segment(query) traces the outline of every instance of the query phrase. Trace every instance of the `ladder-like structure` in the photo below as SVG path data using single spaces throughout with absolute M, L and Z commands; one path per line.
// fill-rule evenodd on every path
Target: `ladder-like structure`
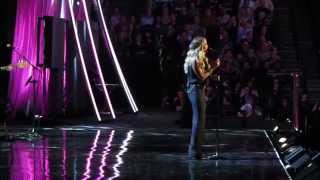
M 95 11 L 97 11 L 100 27 L 102 29 L 102 33 L 104 38 L 104 44 L 108 50 L 118 75 L 121 82 L 121 86 L 123 89 L 134 113 L 138 112 L 137 106 L 133 98 L 124 76 L 117 57 L 113 46 L 103 13 L 101 4 L 101 0 L 94 0 Z M 85 17 L 85 21 L 87 28 L 94 59 L 95 64 L 97 68 L 97 72 L 104 96 L 106 104 L 108 108 L 113 119 L 116 119 L 116 115 L 114 110 L 107 86 L 108 85 L 105 80 L 102 71 L 99 57 L 97 51 L 93 36 L 93 31 L 92 31 L 90 19 L 87 6 L 86 0 L 81 0 Z M 74 0 L 68 0 L 68 5 L 73 27 L 76 42 L 81 64 L 81 68 L 84 74 L 85 80 L 89 93 L 90 98 L 98 121 L 102 120 L 100 112 L 96 102 L 96 98 L 93 92 L 86 65 L 83 50 L 81 45 L 77 23 L 75 17 L 73 8 L 74 4 Z

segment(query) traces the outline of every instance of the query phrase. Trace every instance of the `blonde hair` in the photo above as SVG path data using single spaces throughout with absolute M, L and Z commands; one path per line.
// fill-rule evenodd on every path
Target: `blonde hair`
M 199 37 L 195 37 L 191 42 L 189 46 L 189 51 L 188 49 L 187 55 L 185 59 L 184 66 L 184 73 L 187 74 L 188 72 L 188 68 L 189 66 L 194 64 L 197 59 L 198 59 L 199 53 L 202 49 L 202 44 L 205 39 L 204 37 L 198 36 Z
M 194 64 L 197 59 L 201 48 L 199 47 L 200 48 L 189 50 L 187 53 L 187 55 L 185 59 L 184 66 L 184 71 L 186 75 L 188 72 L 188 68 L 189 66 Z

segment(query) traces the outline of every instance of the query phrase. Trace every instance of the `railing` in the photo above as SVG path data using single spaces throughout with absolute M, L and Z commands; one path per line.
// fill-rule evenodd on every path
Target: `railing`
M 300 124 L 301 119 L 300 118 L 299 104 L 300 94 L 300 82 L 301 72 L 290 72 L 292 73 L 286 72 L 282 72 L 278 73 L 272 73 L 268 74 L 271 75 L 275 77 L 290 77 L 290 78 L 292 81 L 292 95 L 291 93 L 292 101 L 292 113 L 293 125 L 296 130 L 300 130 L 301 129 Z

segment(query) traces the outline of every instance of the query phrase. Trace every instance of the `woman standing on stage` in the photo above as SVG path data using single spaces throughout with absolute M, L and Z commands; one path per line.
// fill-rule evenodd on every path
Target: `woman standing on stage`
M 205 81 L 220 64 L 219 58 L 213 68 L 208 61 L 206 54 L 208 47 L 206 38 L 202 37 L 195 37 L 190 43 L 188 52 L 185 60 L 184 67 L 184 71 L 186 75 L 187 81 L 187 92 L 192 108 L 192 130 L 189 147 L 188 148 L 188 155 L 189 159 L 201 159 L 202 157 L 201 145 L 202 145 L 204 140 L 204 136 L 203 131 L 205 127 L 205 116 L 206 110 L 205 106 L 204 91 Z

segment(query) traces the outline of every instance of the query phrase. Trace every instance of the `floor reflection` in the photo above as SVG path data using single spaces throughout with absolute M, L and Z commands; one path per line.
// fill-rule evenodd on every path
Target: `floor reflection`
M 16 141 L 11 144 L 11 151 L 9 155 L 10 171 L 10 180 L 16 180 L 45 179 L 50 179 L 50 174 L 48 154 L 48 143 L 47 139 L 43 139 L 36 142 L 20 141 Z
M 81 179 L 85 180 L 92 179 L 106 179 L 110 180 L 117 179 L 162 179 L 166 180 L 171 179 L 215 179 L 234 180 L 246 177 L 246 179 L 266 179 L 281 180 L 288 179 L 263 131 L 235 131 L 221 130 L 221 155 L 229 157 L 229 159 L 217 161 L 213 160 L 193 161 L 188 160 L 186 151 L 189 140 L 189 130 L 138 129 L 133 130 L 120 128 L 114 129 L 96 126 L 91 127 L 73 127 L 42 129 L 40 132 L 44 138 L 35 141 L 17 140 L 10 142 L 0 142 L 0 179 L 22 180 L 37 179 L 75 179 Z M 207 130 L 207 143 L 204 147 L 204 153 L 211 154 L 215 151 L 215 131 Z
M 111 152 L 111 145 L 114 137 L 115 131 L 116 130 L 112 130 L 109 136 L 109 138 L 107 144 L 104 148 L 103 154 L 101 160 L 101 164 L 99 168 L 99 178 L 98 176 L 97 180 L 103 179 L 105 176 L 105 172 L 104 168 L 105 168 L 107 164 L 106 165 L 107 155 L 108 157 L 110 150 Z
M 190 178 L 190 180 L 204 179 L 203 178 L 202 166 L 202 162 L 200 161 L 190 160 L 188 163 L 188 170 Z
M 62 165 L 62 170 L 63 174 L 62 175 L 64 180 L 68 179 L 66 178 L 68 174 L 67 173 L 67 168 L 66 170 L 67 164 L 66 165 L 67 153 L 67 148 L 66 150 L 67 144 L 67 131 L 63 130 L 62 133 L 63 146 L 62 147 L 63 154 Z
M 95 137 L 92 147 L 90 148 L 91 150 L 89 154 L 87 159 L 86 160 L 86 170 L 83 175 L 86 176 L 81 180 L 86 180 L 92 177 L 90 176 L 91 170 L 91 163 L 93 156 L 93 155 L 96 151 L 97 145 L 101 132 L 102 131 L 98 130 Z
M 115 179 L 116 178 L 120 176 L 121 174 L 119 169 L 120 165 L 124 163 L 123 159 L 122 158 L 123 154 L 127 152 L 128 151 L 128 147 L 127 149 L 130 140 L 132 139 L 134 131 L 132 130 L 130 130 L 127 134 L 127 136 L 125 140 L 123 141 L 121 146 L 120 149 L 119 153 L 116 155 L 117 161 L 117 163 L 113 166 L 114 174 L 113 176 L 108 179 L 109 180 Z

